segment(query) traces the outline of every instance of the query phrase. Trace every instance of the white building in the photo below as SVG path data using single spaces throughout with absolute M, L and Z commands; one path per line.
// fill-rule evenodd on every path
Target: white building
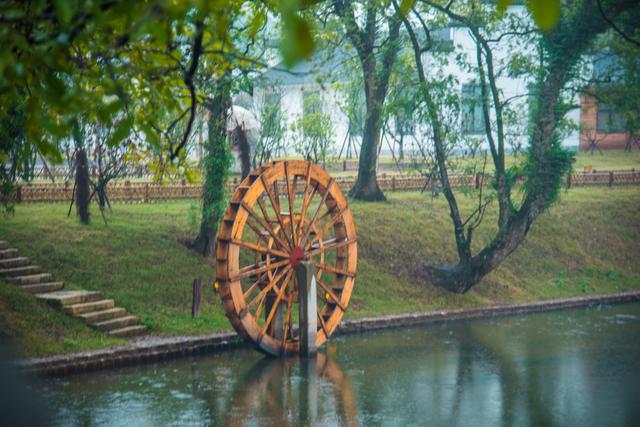
M 345 95 L 340 86 L 345 83 L 344 61 L 346 53 L 339 51 L 331 52 L 332 57 L 327 61 L 316 59 L 310 62 L 302 61 L 287 71 L 281 63 L 264 73 L 262 83 L 254 92 L 254 110 L 258 112 L 263 103 L 279 102 L 287 122 L 287 129 L 291 129 L 293 122 L 304 113 L 304 99 L 309 93 L 317 92 L 323 101 L 323 112 L 331 117 L 333 125 L 335 155 L 342 148 L 347 136 L 349 123 L 342 107 L 345 101 Z M 468 29 L 458 26 L 451 26 L 432 31 L 432 36 L 441 43 L 452 47 L 447 65 L 436 67 L 431 54 L 425 54 L 422 61 L 433 66 L 425 68 L 437 70 L 444 75 L 452 75 L 457 83 L 450 89 L 457 91 L 461 98 L 459 125 L 462 138 L 469 140 L 475 138 L 481 141 L 485 139 L 482 109 L 475 101 L 480 94 L 480 90 L 474 70 L 476 63 L 476 46 Z M 511 77 L 504 73 L 496 81 L 503 99 L 509 99 L 517 112 L 516 117 L 523 122 L 519 132 L 507 133 L 507 138 L 515 145 L 526 146 L 528 140 L 525 129 L 528 118 L 528 88 L 531 82 L 521 77 Z M 493 44 L 494 64 L 503 64 L 515 54 L 524 54 L 535 55 L 533 46 L 518 46 L 506 36 L 501 42 Z M 562 141 L 564 147 L 577 149 L 579 142 L 578 128 L 580 111 L 577 107 L 566 116 L 574 126 L 567 132 Z M 412 126 L 410 137 L 405 140 L 405 152 L 412 151 L 412 141 L 429 139 L 424 129 Z M 393 146 L 393 138 L 383 133 L 382 154 L 390 155 L 389 147 Z M 529 12 L 522 6 L 509 7 L 509 13 L 525 16 Z M 461 53 L 470 67 L 463 67 L 455 59 Z M 350 70 L 350 73 L 362 73 L 358 65 L 358 70 Z M 486 147 L 486 142 L 481 142 L 481 146 Z M 293 140 L 293 135 L 289 134 L 289 139 Z

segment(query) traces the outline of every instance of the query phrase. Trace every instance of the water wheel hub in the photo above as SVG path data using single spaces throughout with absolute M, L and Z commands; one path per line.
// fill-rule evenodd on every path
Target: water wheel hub
M 295 246 L 291 251 L 289 256 L 290 264 L 294 270 L 305 257 L 305 250 L 298 246 Z

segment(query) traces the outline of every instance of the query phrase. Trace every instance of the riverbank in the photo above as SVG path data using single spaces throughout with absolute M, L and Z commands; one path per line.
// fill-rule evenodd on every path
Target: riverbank
M 19 360 L 14 364 L 18 369 L 33 374 L 59 376 L 145 363 L 198 354 L 203 354 L 251 345 L 241 340 L 235 333 L 214 333 L 197 336 L 167 337 L 146 337 L 135 340 L 125 345 L 91 351 L 37 358 L 30 358 Z M 604 304 L 640 302 L 640 290 L 606 295 L 599 295 L 552 300 L 520 304 L 499 305 L 475 308 L 424 312 L 346 320 L 342 322 L 334 336 L 400 327 L 408 327 L 436 323 L 533 313 Z
M 501 266 L 466 295 L 453 295 L 432 286 L 420 278 L 420 267 L 424 262 L 439 263 L 455 261 L 455 249 L 445 200 L 416 192 L 388 193 L 389 202 L 381 203 L 351 203 L 358 234 L 359 256 L 356 286 L 346 319 L 350 320 L 382 316 L 551 300 L 577 296 L 609 294 L 640 289 L 640 266 L 636 260 L 640 250 L 640 190 L 636 187 L 615 188 L 575 188 L 561 194 L 560 200 L 536 222 L 525 242 Z M 92 224 L 87 227 L 66 216 L 67 206 L 40 204 L 17 206 L 15 216 L 0 220 L 0 236 L 71 289 L 80 288 L 99 291 L 140 318 L 154 336 L 183 336 L 225 332 L 231 330 L 219 299 L 209 285 L 203 292 L 202 317 L 191 319 L 191 289 L 193 278 L 200 277 L 210 284 L 213 278 L 213 266 L 186 248 L 183 243 L 197 230 L 199 208 L 196 203 L 183 201 L 150 205 L 116 205 L 105 226 L 95 208 Z M 123 345 L 125 341 L 112 338 L 50 308 L 10 285 L 2 284 L 0 288 L 0 323 L 4 336 L 13 342 L 20 356 L 26 357 L 78 352 Z M 485 222 L 476 232 L 478 249 L 494 232 L 494 212 L 487 211 Z M 462 209 L 470 213 L 475 207 L 475 199 L 459 194 Z

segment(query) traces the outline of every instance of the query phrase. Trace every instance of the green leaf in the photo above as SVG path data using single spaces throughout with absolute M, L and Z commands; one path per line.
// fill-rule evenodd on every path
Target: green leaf
M 73 15 L 73 11 L 71 8 L 72 5 L 70 1 L 66 0 L 53 0 L 54 5 L 57 14 L 60 19 L 65 25 L 70 23 Z
M 107 141 L 107 146 L 114 147 L 120 143 L 124 139 L 129 136 L 133 122 L 132 117 L 127 117 L 120 122 Z
M 144 133 L 146 139 L 152 147 L 157 148 L 161 148 L 161 142 L 156 132 L 148 123 L 142 122 L 139 126 Z
M 532 14 L 535 22 L 542 31 L 551 31 L 558 23 L 560 14 L 560 0 L 532 0 L 528 3 L 528 7 Z
M 508 7 L 509 6 L 513 3 L 513 0 L 498 0 L 497 5 L 497 9 L 499 13 L 504 13 Z
M 46 158 L 50 159 L 55 163 L 61 163 L 63 160 L 62 156 L 56 144 L 50 142 L 43 139 L 35 139 L 34 142 L 39 153 Z
M 402 0 L 400 4 L 400 11 L 404 17 L 405 17 L 414 5 L 416 0 Z
M 310 28 L 307 22 L 295 13 L 292 13 L 284 16 L 283 33 L 280 48 L 284 61 L 287 66 L 291 66 L 303 59 L 309 59 L 314 49 L 315 45 Z

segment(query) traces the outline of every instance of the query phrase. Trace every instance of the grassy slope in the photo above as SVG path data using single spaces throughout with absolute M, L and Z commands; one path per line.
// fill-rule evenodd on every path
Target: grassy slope
M 504 302 L 524 301 L 590 293 L 601 293 L 640 288 L 640 264 L 636 261 L 640 250 L 640 188 L 578 188 L 562 194 L 560 201 L 534 225 L 526 242 L 499 268 L 465 296 L 447 294 L 419 280 L 420 264 L 425 261 L 437 263 L 455 260 L 451 227 L 444 199 L 434 199 L 418 193 L 389 193 L 389 203 L 352 203 L 359 236 L 359 265 L 355 291 L 348 316 L 352 317 Z M 187 250 L 180 242 L 193 232 L 197 223 L 197 206 L 189 202 L 173 202 L 153 205 L 115 205 L 107 227 L 97 215 L 90 227 L 83 227 L 73 218 L 66 218 L 66 206 L 62 204 L 17 206 L 15 216 L 0 220 L 0 236 L 71 287 L 100 290 L 143 320 L 156 334 L 193 334 L 230 329 L 219 302 L 209 287 L 204 291 L 203 317 L 192 321 L 190 313 L 192 279 L 196 277 L 212 280 L 213 266 Z M 0 323 L 30 354 L 45 354 L 110 345 L 113 341 L 13 290 L 1 289 L 0 294 Z M 490 236 L 492 218 L 490 213 L 485 226 L 477 231 L 478 244 Z M 461 197 L 464 209 L 472 209 L 472 200 Z

